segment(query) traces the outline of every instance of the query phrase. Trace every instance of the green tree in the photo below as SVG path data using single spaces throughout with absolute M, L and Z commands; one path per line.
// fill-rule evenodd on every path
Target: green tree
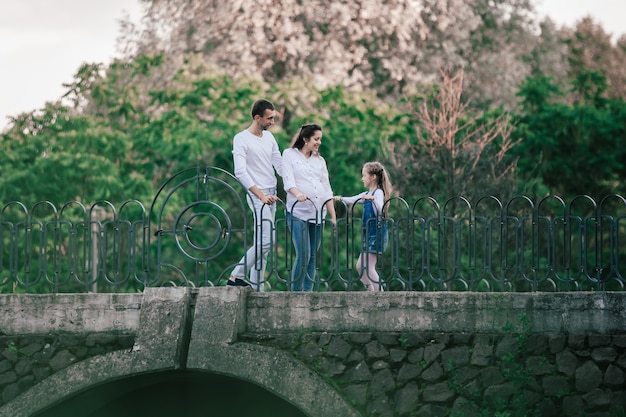
M 592 84 L 601 88 L 602 84 L 606 87 L 601 91 L 604 97 L 615 99 L 624 98 L 626 94 L 626 69 L 624 63 L 626 59 L 626 35 L 619 40 L 617 46 L 612 43 L 610 34 L 606 33 L 602 26 L 590 17 L 587 17 L 578 22 L 571 36 L 566 41 L 569 50 L 568 57 L 570 68 L 570 80 L 577 80 L 588 77 L 592 74 L 599 74 L 603 79 L 596 77 Z
M 203 64 L 192 54 L 169 79 L 163 79 L 171 63 L 166 56 L 140 56 L 131 61 L 117 61 L 106 67 L 97 64 L 81 66 L 72 81 L 66 85 L 65 103 L 49 103 L 44 111 L 24 114 L 15 119 L 13 126 L 1 139 L 5 153 L 0 157 L 8 174 L 1 177 L 2 200 L 24 200 L 32 202 L 49 198 L 59 203 L 74 199 L 85 201 L 108 199 L 117 202 L 135 198 L 147 203 L 161 184 L 178 171 L 193 166 L 217 166 L 232 172 L 232 136 L 249 124 L 251 103 L 258 97 L 267 97 L 277 105 L 280 116 L 273 130 L 282 149 L 286 148 L 301 124 L 313 121 L 320 122 L 326 133 L 323 152 L 329 161 L 333 184 L 347 192 L 360 187 L 360 168 L 365 161 L 376 159 L 380 153 L 381 139 L 403 127 L 395 124 L 395 110 L 367 93 L 356 94 L 338 86 L 319 91 L 308 82 L 295 80 L 271 85 L 257 79 L 235 79 Z
M 598 199 L 607 194 L 624 192 L 623 179 L 626 173 L 624 165 L 624 152 L 621 143 L 626 134 L 626 128 L 623 122 L 626 111 L 626 103 L 622 100 L 603 99 L 603 92 L 606 85 L 604 78 L 598 72 L 590 71 L 579 75 L 571 85 L 579 100 L 572 105 L 565 103 L 565 94 L 558 89 L 549 78 L 540 75 L 527 80 L 520 90 L 522 103 L 516 136 L 521 142 L 514 152 L 519 158 L 520 180 L 530 182 L 535 178 L 541 179 L 534 191 L 539 195 L 554 194 L 564 197 L 586 194 Z
M 89 115 L 84 116 L 73 114 L 70 109 L 62 105 L 47 104 L 43 112 L 25 113 L 16 118 L 14 126 L 9 132 L 0 136 L 0 144 L 4 151 L 0 157 L 3 170 L 0 201 L 18 200 L 28 203 L 45 200 L 59 204 L 73 200 L 92 201 L 99 199 L 108 199 L 119 200 L 129 195 L 144 195 L 148 187 L 142 177 L 126 177 L 124 161 L 130 148 L 131 141 L 126 133 L 111 128 L 105 121 Z

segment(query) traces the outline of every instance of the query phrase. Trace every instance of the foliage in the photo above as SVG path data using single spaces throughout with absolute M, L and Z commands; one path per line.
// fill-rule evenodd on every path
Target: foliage
M 161 76 L 160 69 L 168 65 L 166 57 L 140 57 L 130 62 L 116 61 L 107 68 L 105 77 L 99 65 L 81 67 L 72 83 L 68 84 L 67 104 L 49 104 L 44 113 L 33 112 L 16 118 L 13 127 L 0 138 L 5 150 L 1 158 L 10 175 L 3 176 L 0 200 L 34 201 L 43 197 L 63 202 L 77 198 L 87 202 L 102 199 L 123 200 L 131 196 L 145 202 L 150 200 L 162 182 L 182 169 L 194 166 L 217 166 L 232 171 L 231 140 L 233 135 L 248 125 L 250 104 L 258 97 L 267 97 L 275 102 L 282 117 L 273 131 L 282 149 L 289 146 L 290 138 L 302 123 L 317 121 L 324 127 L 325 141 L 322 152 L 328 159 L 334 186 L 347 193 L 360 190 L 360 168 L 365 161 L 377 159 L 382 136 L 395 135 L 397 112 L 370 95 L 349 93 L 339 86 L 317 91 L 305 82 L 292 81 L 273 86 L 257 80 L 243 79 L 237 80 L 197 63 L 192 56 L 162 88 L 152 88 L 143 81 L 153 73 Z M 43 183 L 35 178 L 55 178 L 59 180 Z M 344 160 L 348 154 L 347 163 L 333 164 L 337 160 Z
M 131 144 L 128 133 L 114 129 L 102 120 L 90 115 L 76 115 L 67 107 L 48 104 L 42 114 L 29 113 L 21 116 L 16 120 L 14 129 L 0 137 L 0 144 L 4 151 L 0 156 L 0 162 L 4 168 L 1 180 L 0 201 L 18 200 L 31 203 L 42 200 L 50 200 L 57 203 L 88 198 L 93 200 L 110 198 L 115 199 L 122 199 L 130 193 L 144 195 L 148 188 L 142 177 L 125 175 L 127 154 Z
M 515 137 L 522 142 L 513 152 L 519 159 L 518 167 L 521 180 L 531 182 L 535 177 L 540 179 L 534 190 L 537 195 L 554 194 L 566 197 L 585 194 L 597 198 L 614 193 L 621 193 L 625 191 L 622 179 L 626 176 L 624 147 L 620 143 L 626 135 L 626 127 L 623 122 L 626 115 L 626 105 L 625 101 L 603 98 L 603 92 L 606 86 L 604 77 L 599 72 L 590 71 L 580 74 L 570 86 L 578 98 L 572 105 L 564 103 L 564 93 L 554 85 L 551 79 L 542 75 L 527 79 L 520 91 L 522 104 Z
M 614 99 L 624 98 L 626 94 L 626 70 L 623 65 L 626 58 L 626 36 L 619 39 L 617 45 L 613 45 L 610 34 L 606 33 L 602 27 L 589 16 L 578 22 L 571 36 L 565 39 L 565 43 L 568 47 L 568 57 L 570 72 L 569 77 L 570 81 L 585 77 L 595 73 L 600 74 L 604 78 L 602 82 L 606 88 L 601 88 L 600 93 L 607 98 Z M 592 84 L 599 87 L 600 83 L 596 81 Z
M 353 2 L 281 0 L 280 4 L 242 0 L 233 2 L 144 0 L 145 14 L 142 30 L 126 23 L 122 28 L 126 56 L 110 65 L 84 64 L 69 84 L 62 102 L 48 104 L 44 110 L 16 116 L 11 130 L 0 139 L 8 153 L 0 157 L 7 173 L 1 181 L 0 201 L 45 199 L 64 200 L 126 199 L 129 193 L 145 202 L 166 178 L 183 168 L 198 165 L 214 165 L 230 169 L 230 138 L 248 123 L 250 101 L 259 96 L 268 97 L 278 105 L 283 119 L 273 130 L 283 148 L 302 122 L 316 120 L 325 127 L 324 156 L 347 163 L 329 163 L 334 187 L 344 194 L 359 188 L 358 173 L 363 161 L 381 158 L 381 143 L 392 142 L 398 154 L 387 154 L 385 162 L 399 164 L 394 180 L 401 195 L 455 195 L 470 192 L 465 186 L 488 193 L 507 194 L 514 186 L 499 184 L 498 175 L 514 168 L 515 158 L 501 156 L 513 142 L 506 142 L 511 126 L 498 104 L 510 107 L 519 98 L 524 102 L 516 117 L 521 179 L 517 191 L 532 183 L 536 192 L 617 191 L 623 174 L 618 153 L 610 150 L 624 133 L 617 122 L 623 115 L 624 55 L 623 38 L 613 45 L 603 29 L 589 18 L 579 22 L 574 31 L 558 30 L 549 20 L 542 22 L 537 36 L 532 4 L 525 0 L 458 0 L 413 2 L 408 0 Z M 422 105 L 438 95 L 425 93 L 442 67 L 451 75 L 463 68 L 463 93 L 458 109 L 455 145 L 476 144 L 471 135 L 490 126 L 507 126 L 501 137 L 466 159 L 434 164 L 427 148 L 438 140 L 436 132 L 428 129 Z M 542 75 L 558 77 L 559 83 L 536 85 Z M 541 100 L 549 101 L 542 114 L 532 114 Z M 584 176 L 580 165 L 589 167 L 600 176 Z M 519 85 L 525 78 L 520 95 L 514 97 Z M 60 187 L 49 181 L 59 176 Z
M 611 193 L 624 193 L 623 147 L 618 144 L 625 134 L 623 125 L 626 78 L 624 62 L 626 58 L 626 37 L 621 37 L 615 44 L 601 26 L 590 17 L 585 17 L 572 29 L 555 30 L 553 22 L 548 21 L 542 22 L 540 36 L 528 58 L 533 74 L 521 84 L 518 94 L 521 100 L 517 113 L 515 138 L 521 140 L 521 144 L 515 149 L 514 154 L 519 157 L 518 171 L 520 184 L 527 184 L 529 191 L 538 196 L 553 194 L 569 197 L 582 194 L 601 197 Z

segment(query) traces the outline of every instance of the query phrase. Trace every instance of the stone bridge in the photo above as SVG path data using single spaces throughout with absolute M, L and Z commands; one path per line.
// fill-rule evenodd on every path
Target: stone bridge
M 265 417 L 475 416 L 507 411 L 512 415 L 572 416 L 576 415 L 621 416 L 626 408 L 625 380 L 626 364 L 626 294 L 622 292 L 526 293 L 385 292 L 258 293 L 247 289 L 223 287 L 195 288 L 148 288 L 141 294 L 96 294 L 0 295 L 0 362 L 1 416 L 91 416 L 248 416 Z

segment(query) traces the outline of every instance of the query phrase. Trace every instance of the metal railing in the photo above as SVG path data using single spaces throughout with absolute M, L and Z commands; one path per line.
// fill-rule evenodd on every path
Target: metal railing
M 0 293 L 108 292 L 134 292 L 150 286 L 223 286 L 231 271 L 252 242 L 254 220 L 245 200 L 245 190 L 230 173 L 215 167 L 198 167 L 182 171 L 171 178 L 160 188 L 150 206 L 131 199 L 117 207 L 104 200 L 88 205 L 75 201 L 58 207 L 47 201 L 29 207 L 18 201 L 3 204 L 0 213 Z M 554 195 L 534 201 L 526 196 L 516 196 L 504 202 L 490 195 L 471 202 L 460 196 L 440 202 L 431 197 L 393 198 L 386 202 L 388 213 L 377 226 L 388 225 L 390 246 L 379 257 L 375 268 L 386 291 L 623 291 L 626 281 L 622 265 L 626 260 L 625 233 L 626 199 L 618 195 L 609 195 L 597 201 L 588 196 L 578 196 L 567 202 Z M 364 289 L 357 266 L 362 234 L 361 205 L 348 206 L 335 201 L 338 219 L 336 228 L 326 219 L 318 252 L 314 291 L 358 291 Z M 255 288 L 270 291 L 286 291 L 290 286 L 294 252 L 283 202 L 278 202 L 273 242 L 264 281 Z

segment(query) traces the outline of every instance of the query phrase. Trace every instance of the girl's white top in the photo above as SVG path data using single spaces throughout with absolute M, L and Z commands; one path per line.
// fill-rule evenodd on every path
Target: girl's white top
M 371 193 L 366 191 L 354 196 L 346 197 L 342 197 L 342 200 L 347 204 L 363 203 L 364 201 L 363 196 L 369 194 L 374 196 L 373 202 L 376 209 L 376 213 L 382 214 L 382 211 L 384 203 L 384 193 L 382 189 L 378 188 Z

